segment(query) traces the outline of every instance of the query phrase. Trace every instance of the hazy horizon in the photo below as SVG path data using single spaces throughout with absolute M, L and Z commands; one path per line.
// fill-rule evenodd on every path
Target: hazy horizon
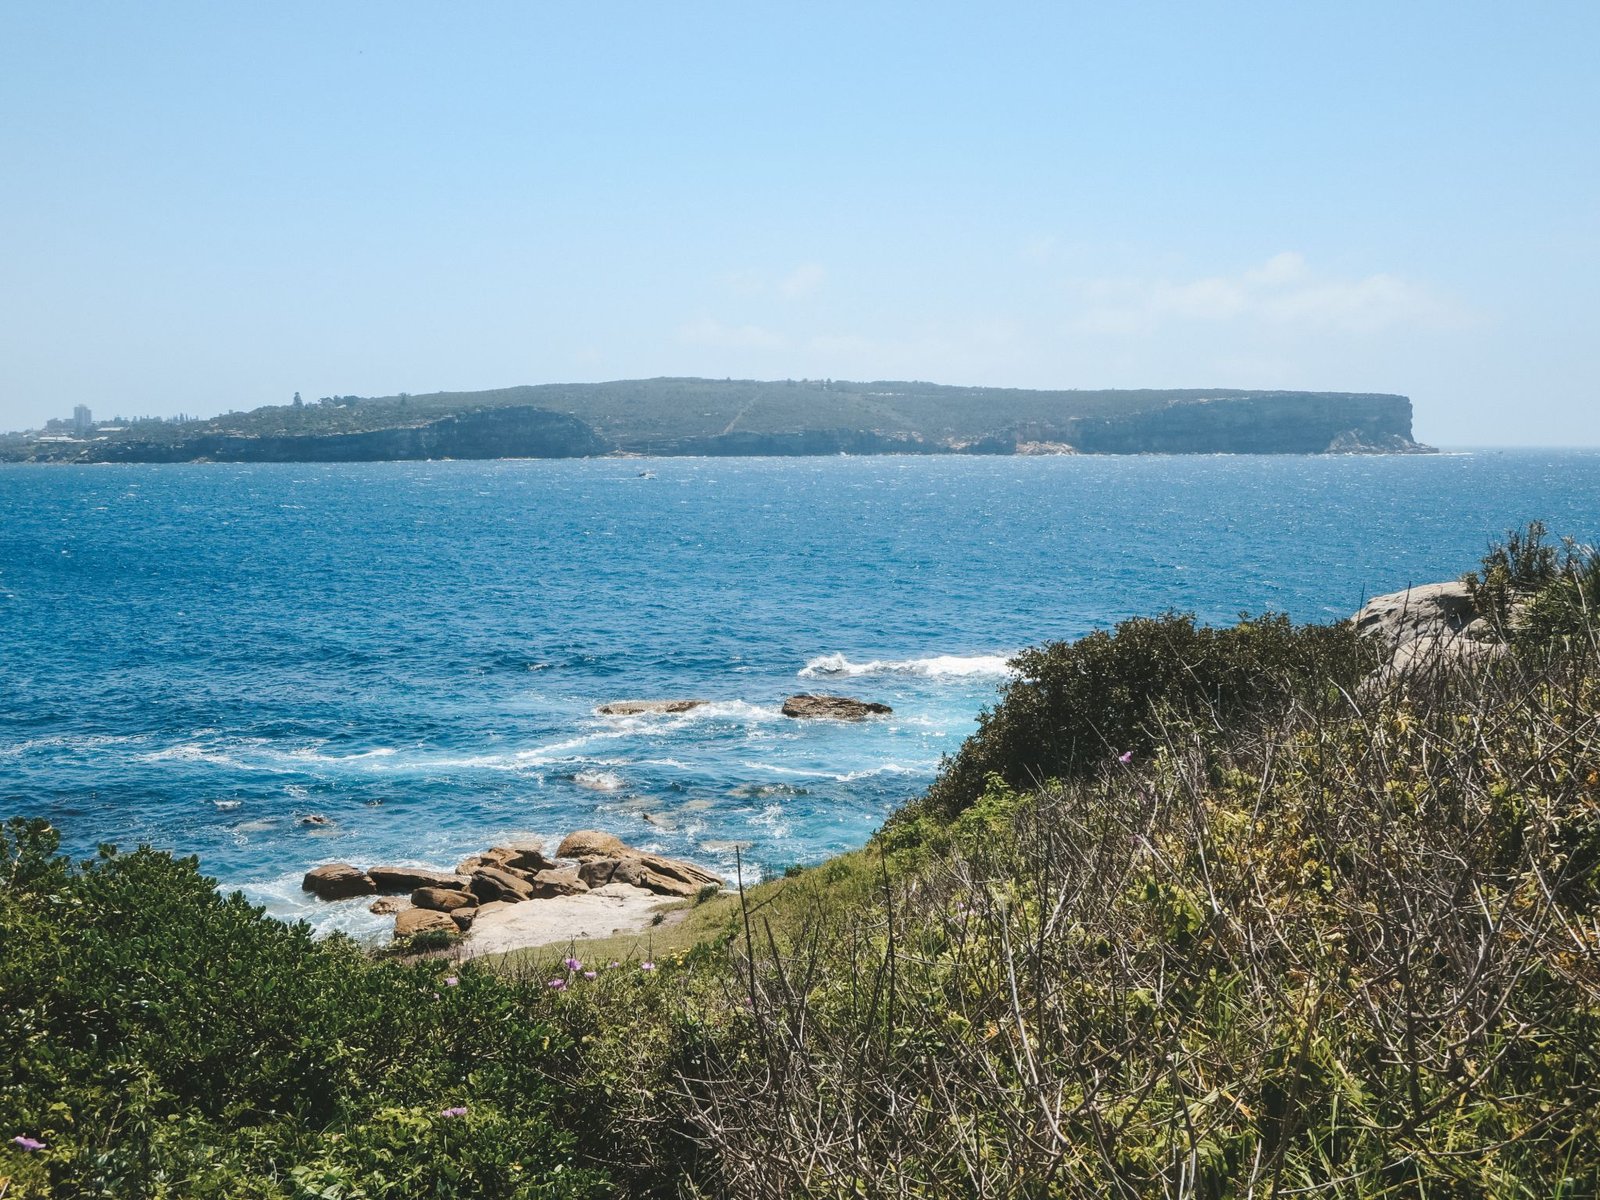
M 1360 3 L 1321 12 L 1264 3 L 1107 9 L 1018 4 L 980 13 L 951 6 L 610 8 L 561 13 L 492 2 L 468 11 L 367 3 L 246 10 L 180 2 L 152 10 L 68 7 L 23 0 L 0 9 L 0 144 L 12 176 L 0 199 L 7 244 L 0 311 L 0 430 L 36 427 L 85 403 L 98 417 L 216 413 L 333 394 L 380 395 L 671 376 L 925 380 L 944 384 L 1052 389 L 1223 388 L 1403 393 L 1412 399 L 1418 440 L 1459 449 L 1600 445 L 1599 352 L 1592 332 L 1600 291 L 1600 82 L 1591 66 L 1600 8 Z

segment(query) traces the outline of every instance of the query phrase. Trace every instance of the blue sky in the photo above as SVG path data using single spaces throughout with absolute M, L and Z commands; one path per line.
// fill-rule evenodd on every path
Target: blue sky
M 1239 386 L 1406 392 L 1416 403 L 1418 436 L 1442 444 L 1600 444 L 1600 4 L 1174 3 L 1007 5 L 69 4 L 8 0 L 0 25 L 0 429 L 31 425 L 87 402 L 98 415 L 216 411 L 334 393 L 376 394 L 659 375 L 892 378 L 1039 387 Z

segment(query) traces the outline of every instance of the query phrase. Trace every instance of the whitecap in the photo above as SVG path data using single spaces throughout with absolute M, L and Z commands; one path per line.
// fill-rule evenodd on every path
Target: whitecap
M 584 770 L 573 774 L 573 782 L 582 787 L 598 791 L 616 791 L 622 789 L 624 782 L 622 777 L 611 771 Z
M 226 811 L 230 811 L 241 807 L 242 801 L 235 799 L 217 799 L 212 801 L 217 810 Z
M 798 673 L 801 678 L 856 677 L 877 674 L 902 674 L 928 678 L 943 678 L 1002 677 L 1010 674 L 1009 657 L 1005 655 L 940 655 L 902 660 L 874 660 L 855 663 L 842 654 L 829 654 L 810 659 Z

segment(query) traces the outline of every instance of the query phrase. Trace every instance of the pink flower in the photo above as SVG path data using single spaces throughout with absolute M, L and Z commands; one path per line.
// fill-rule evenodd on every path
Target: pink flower
M 38 1151 L 46 1148 L 45 1143 L 25 1135 L 19 1135 L 10 1140 L 16 1145 L 26 1152 Z
M 557 978 L 548 981 L 547 987 L 556 991 L 566 990 L 568 986 L 567 980 L 563 978 Z
M 464 1106 L 457 1106 L 442 1109 L 439 1115 L 449 1118 L 457 1118 L 465 1116 L 468 1112 L 468 1108 Z
M 583 977 L 587 980 L 593 980 L 597 978 L 597 972 L 593 970 L 590 970 L 583 972 Z
M 578 971 L 582 969 L 582 962 L 574 957 L 569 957 L 563 960 L 563 965 L 570 971 Z
M 454 987 L 459 985 L 459 977 L 452 975 L 445 977 L 444 982 L 447 986 Z
M 621 964 L 617 961 L 611 961 L 608 965 L 608 969 L 617 969 Z
M 1118 761 L 1124 765 L 1127 765 L 1131 763 L 1133 758 L 1133 754 L 1131 750 L 1125 752 L 1119 756 Z
M 652 961 L 647 961 L 640 964 L 640 969 L 646 971 L 652 971 L 656 969 L 656 964 Z

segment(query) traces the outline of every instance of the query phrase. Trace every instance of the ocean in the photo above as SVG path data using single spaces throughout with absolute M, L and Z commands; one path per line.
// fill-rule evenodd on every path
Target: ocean
M 1130 615 L 1186 610 L 1211 623 L 1272 609 L 1302 621 L 1344 618 L 1372 594 L 1461 575 L 1505 529 L 1534 518 L 1586 539 L 1600 531 L 1600 452 L 1487 451 L 1422 457 L 1201 457 L 626 459 L 385 464 L 0 467 L 0 814 L 49 817 L 74 855 L 144 843 L 199 858 L 202 870 L 280 915 L 371 937 L 389 928 L 359 900 L 325 905 L 299 892 L 306 868 L 330 860 L 446 866 L 501 839 L 594 827 L 732 875 L 738 846 L 751 879 L 860 845 L 896 806 L 920 793 L 1004 686 L 1007 657 L 1028 644 L 1075 637 Z M 789 693 L 831 691 L 891 704 L 893 715 L 856 724 L 790 721 L 777 710 Z M 667 697 L 711 702 L 681 716 L 603 717 L 594 710 L 608 701 Z

